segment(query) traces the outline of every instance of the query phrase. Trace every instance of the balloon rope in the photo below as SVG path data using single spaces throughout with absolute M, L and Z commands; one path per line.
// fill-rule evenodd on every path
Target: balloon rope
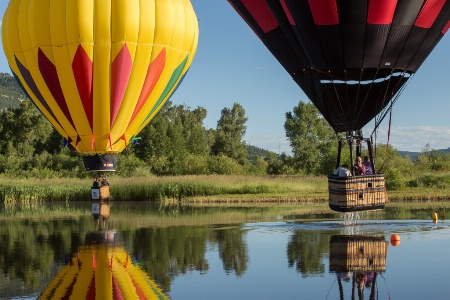
M 391 107 L 390 112 L 388 127 L 388 134 L 386 146 L 386 153 L 385 158 L 382 165 L 379 170 L 378 173 L 378 174 L 381 173 L 382 170 L 384 166 L 387 159 L 389 148 L 390 135 L 391 127 L 392 112 L 392 108 Z
M 400 88 L 397 92 L 394 98 L 392 98 L 391 103 L 388 105 L 379 113 L 377 118 L 376 119 L 375 127 L 372 133 L 377 129 L 386 116 L 388 112 L 392 109 L 393 106 L 396 102 L 404 90 L 412 79 L 414 77 L 415 73 L 409 75 L 411 76 L 409 77 L 404 85 L 400 87 Z M 406 73 L 404 72 L 403 72 L 404 74 Z
M 391 297 L 388 286 L 387 285 L 386 280 L 382 273 L 380 273 L 380 275 L 383 279 L 384 282 L 386 286 L 386 288 L 388 295 L 388 299 L 391 300 Z

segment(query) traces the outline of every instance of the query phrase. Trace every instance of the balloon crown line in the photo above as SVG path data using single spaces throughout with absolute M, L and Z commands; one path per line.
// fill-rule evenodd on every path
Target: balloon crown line
M 139 145 L 140 143 L 138 141 L 143 139 L 140 137 L 132 136 L 130 140 L 131 143 L 135 145 Z M 68 146 L 72 141 L 72 139 L 70 138 L 64 138 L 63 143 L 64 143 L 64 147 Z

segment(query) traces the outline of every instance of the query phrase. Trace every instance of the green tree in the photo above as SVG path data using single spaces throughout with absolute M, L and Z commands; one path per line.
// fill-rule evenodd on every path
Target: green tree
M 27 169 L 37 148 L 42 148 L 47 141 L 52 131 L 51 124 L 38 112 L 33 104 L 29 101 L 23 101 L 18 109 L 3 111 L 0 116 L 0 154 L 4 155 L 7 165 L 2 164 L 4 161 L 0 162 L 0 170 L 11 170 Z M 15 165 L 10 165 L 12 163 Z
M 249 174 L 260 175 L 267 175 L 268 163 L 263 157 L 259 156 L 255 156 L 254 158 L 253 156 L 253 160 L 248 168 L 248 172 Z
M 441 172 L 450 170 L 450 153 L 447 152 L 443 153 L 433 149 L 431 149 L 428 143 L 422 150 L 420 154 L 417 158 L 415 162 L 415 166 L 418 171 L 422 172 Z
M 245 114 L 244 108 L 239 103 L 235 103 L 231 109 L 225 107 L 221 112 L 221 116 L 217 124 L 215 141 L 212 147 L 212 153 L 215 155 L 224 155 L 237 161 L 243 165 L 248 161 L 247 159 L 248 155 L 247 148 L 243 140 L 246 130 L 246 126 L 245 124 L 248 119 Z
M 171 102 L 167 102 L 153 119 L 139 134 L 140 140 L 138 145 L 133 149 L 137 157 L 145 161 L 151 166 L 152 172 L 158 175 L 173 175 L 192 174 L 193 170 L 189 165 L 186 170 L 186 158 L 195 156 L 197 161 L 203 161 L 202 156 L 207 157 L 211 149 L 208 144 L 207 133 L 203 125 L 203 122 L 206 116 L 206 109 L 199 107 L 193 110 L 189 107 L 185 105 L 179 105 L 173 106 Z M 198 170 L 206 168 L 193 168 Z
M 64 137 L 62 137 L 58 131 L 52 127 L 52 130 L 48 137 L 44 142 L 40 143 L 36 146 L 36 152 L 40 153 L 44 151 L 49 152 L 47 153 L 54 154 L 59 153 L 63 150 L 64 146 Z
M 168 100 L 165 104 L 156 115 L 150 122 L 138 135 L 140 139 L 137 144 L 132 148 L 137 157 L 145 161 L 150 161 L 154 157 L 160 157 L 164 156 L 167 151 L 166 150 L 170 141 L 168 136 L 168 132 L 169 122 L 166 116 L 167 111 L 171 104 Z
M 292 149 L 295 166 L 301 173 L 317 175 L 320 174 L 326 174 L 330 172 L 330 165 L 333 166 L 336 158 L 331 155 L 337 146 L 337 140 L 333 130 L 322 116 L 314 105 L 310 103 L 305 103 L 300 101 L 298 105 L 294 107 L 293 112 L 286 113 L 286 120 L 284 126 L 287 138 L 289 139 Z
M 292 157 L 287 155 L 288 154 L 283 153 L 280 155 L 276 155 L 276 154 L 272 152 L 270 153 L 269 153 L 266 159 L 268 165 L 267 166 L 267 174 L 274 175 L 278 175 L 285 174 L 292 175 L 296 173 L 296 172 L 292 166 L 293 166 L 294 162 Z
M 208 155 L 210 151 L 210 147 L 208 146 L 207 137 L 206 131 L 203 125 L 203 122 L 207 115 L 206 109 L 202 107 L 197 107 L 196 109 L 192 110 L 188 107 L 184 105 L 176 106 L 176 108 L 180 116 L 183 127 L 183 136 L 186 141 L 186 147 L 187 151 L 191 154 L 198 155 Z
M 405 186 L 406 182 L 411 181 L 414 171 L 414 167 L 413 163 L 409 157 L 402 157 L 395 148 L 390 145 L 387 148 L 384 144 L 376 147 L 376 172 L 380 172 L 385 174 L 385 181 L 387 189 L 397 189 Z

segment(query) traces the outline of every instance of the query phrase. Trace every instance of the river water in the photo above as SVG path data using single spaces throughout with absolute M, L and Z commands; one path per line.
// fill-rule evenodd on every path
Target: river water
M 38 208 L 2 207 L 0 215 L 0 299 L 278 299 L 450 299 L 450 289 L 447 276 L 450 269 L 450 222 L 445 219 L 445 211 L 438 211 L 434 208 L 410 209 L 389 207 L 381 211 L 344 216 L 319 207 L 318 212 L 305 214 L 300 206 L 226 207 L 195 207 L 175 205 L 166 206 L 137 203 L 105 203 L 96 205 L 86 204 L 54 204 Z M 441 219 L 435 222 L 430 217 L 435 210 Z M 399 234 L 400 242 L 390 241 L 393 234 Z

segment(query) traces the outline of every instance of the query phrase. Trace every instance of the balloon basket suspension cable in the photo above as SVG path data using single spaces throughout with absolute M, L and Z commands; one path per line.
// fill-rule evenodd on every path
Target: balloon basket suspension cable
M 391 128 L 392 112 L 392 108 L 390 111 L 388 126 L 388 129 L 386 146 L 385 150 L 386 154 L 385 153 L 385 158 L 382 165 L 378 171 L 378 173 L 381 173 L 382 170 L 388 157 L 389 149 L 390 136 Z
M 388 201 L 385 185 L 384 174 L 376 174 L 373 159 L 372 146 L 370 138 L 363 138 L 361 129 L 356 131 L 348 131 L 345 137 L 339 138 L 339 144 L 337 161 L 339 168 L 332 174 L 328 175 L 329 206 L 332 210 L 345 213 L 350 213 L 358 211 L 363 211 L 383 209 Z M 353 151 L 356 150 L 356 156 L 362 156 L 362 146 L 366 141 L 370 160 L 370 165 L 372 172 L 368 171 L 363 174 L 355 174 L 356 167 L 349 168 L 347 164 L 339 165 L 341 159 L 342 149 L 345 143 L 349 145 L 350 159 L 350 166 L 353 166 Z
M 353 145 L 355 145 L 355 155 L 361 157 L 362 155 L 362 146 L 364 142 L 366 142 L 369 154 L 370 161 L 373 172 L 375 173 L 375 169 L 373 161 L 373 155 L 372 138 L 364 138 L 361 128 L 360 130 L 350 131 L 346 132 L 346 136 L 339 138 L 337 161 L 336 168 L 337 168 L 341 165 L 341 161 L 342 149 L 345 143 L 349 145 L 350 157 L 350 161 L 349 166 L 352 166 L 354 161 L 353 156 Z

